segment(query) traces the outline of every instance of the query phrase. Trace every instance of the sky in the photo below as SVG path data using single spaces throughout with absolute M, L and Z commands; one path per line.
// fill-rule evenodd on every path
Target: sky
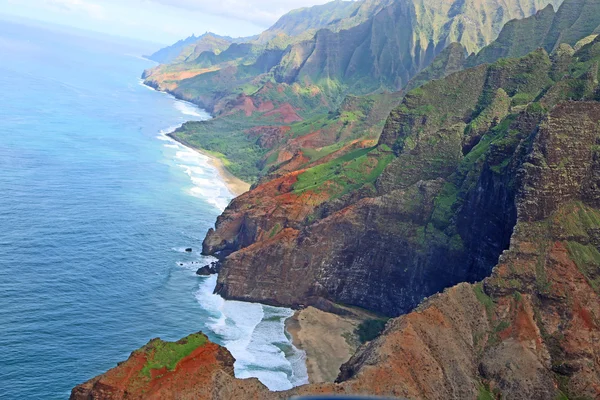
M 15 16 L 72 27 L 163 44 L 170 44 L 193 34 L 198 35 L 208 31 L 234 37 L 242 37 L 258 34 L 273 24 L 279 17 L 292 9 L 326 3 L 331 0 L 0 0 L 0 13 L 6 17 Z

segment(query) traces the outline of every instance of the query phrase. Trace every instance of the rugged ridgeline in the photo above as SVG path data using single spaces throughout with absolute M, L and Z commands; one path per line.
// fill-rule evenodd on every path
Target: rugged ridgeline
M 485 48 L 476 55 L 472 55 L 466 62 L 467 67 L 495 61 L 501 58 L 510 57 L 520 57 L 538 48 L 543 48 L 550 53 L 563 43 L 574 46 L 588 35 L 600 34 L 599 18 L 600 12 L 600 2 L 592 0 L 578 0 L 576 1 L 568 1 L 555 12 L 553 8 L 549 6 L 530 17 L 522 20 L 511 21 L 504 27 L 497 40 Z
M 425 297 L 458 282 L 479 280 L 487 276 L 503 250 L 507 248 L 516 218 L 514 201 L 517 166 L 509 163 L 507 157 L 518 143 L 517 137 L 500 142 L 507 148 L 490 145 L 497 135 L 504 137 L 507 132 L 532 130 L 538 122 L 533 112 L 520 115 L 515 113 L 543 95 L 548 108 L 569 93 L 569 84 L 561 80 L 568 71 L 572 49 L 561 48 L 551 59 L 543 49 L 525 57 L 473 68 L 430 83 L 408 94 L 400 107 L 391 112 L 377 146 L 353 151 L 313 167 L 300 169 L 262 184 L 235 200 L 218 220 L 216 230 L 211 230 L 204 242 L 204 253 L 224 256 L 217 290 L 227 297 L 295 306 L 324 298 L 392 315 L 408 312 Z M 487 151 L 489 146 L 498 153 L 492 155 Z
M 509 20 L 526 16 L 549 3 L 542 1 L 483 2 L 474 0 L 460 1 L 444 1 L 413 0 L 409 1 L 394 1 L 365 22 L 353 28 L 336 33 L 325 30 L 319 31 L 312 40 L 296 44 L 288 50 L 275 70 L 277 81 L 311 83 L 323 88 L 332 95 L 349 93 L 363 94 L 382 89 L 396 91 L 401 90 L 414 75 L 429 64 L 439 52 L 452 42 L 459 42 L 470 52 L 476 51 L 495 39 L 504 24 Z M 557 6 L 561 3 L 557 1 L 553 5 Z
M 434 78 L 439 78 L 464 67 L 466 48 L 474 50 L 490 42 L 508 18 L 530 14 L 550 2 L 544 1 L 479 2 L 475 1 L 416 2 L 412 0 L 370 0 L 352 3 L 335 2 L 290 13 L 253 42 L 232 45 L 222 53 L 204 52 L 193 61 L 163 66 L 146 72 L 146 82 L 150 85 L 201 105 L 218 117 L 209 122 L 190 123 L 173 134 L 174 138 L 190 145 L 214 152 L 224 158 L 228 169 L 237 176 L 249 182 L 313 165 L 328 156 L 340 156 L 360 146 L 365 147 L 380 134 L 382 121 L 403 95 L 397 91 L 439 52 L 443 52 L 431 66 L 412 80 L 409 89 Z M 303 41 L 304 36 L 292 36 L 302 28 L 309 33 L 325 26 L 309 39 Z M 382 91 L 391 93 L 358 98 L 346 94 Z M 314 18 L 320 12 L 323 18 Z M 385 116 L 375 120 L 374 115 Z
M 577 46 L 581 46 L 590 42 L 600 33 L 600 2 L 593 0 L 567 0 L 557 11 L 550 5 L 528 18 L 510 21 L 504 26 L 497 39 L 477 53 L 473 53 L 466 59 L 467 49 L 459 43 L 452 43 L 438 55 L 430 65 L 418 74 L 410 81 L 405 90 L 411 90 L 431 80 L 442 78 L 453 72 L 486 63 L 492 63 L 502 58 L 521 57 L 539 48 L 543 48 L 550 53 L 556 50 L 560 44 L 568 44 L 579 50 Z
M 348 1 L 336 0 L 331 2 L 321 5 L 293 10 L 283 16 L 271 27 L 259 35 L 255 42 L 257 44 L 266 44 L 270 42 L 270 46 L 286 46 L 286 43 L 296 42 L 311 38 L 318 30 L 326 27 L 331 30 L 338 30 L 345 26 L 353 26 L 365 19 L 361 15 L 365 14 L 366 1 Z M 367 3 L 375 6 L 376 2 L 371 1 Z M 367 12 L 370 8 L 367 5 Z
M 206 51 L 216 53 L 218 53 L 228 48 L 233 43 L 245 42 L 254 39 L 253 37 L 245 38 L 234 38 L 218 35 L 208 32 L 199 36 L 193 35 L 185 39 L 179 41 L 172 45 L 159 50 L 151 55 L 145 56 L 149 59 L 157 62 L 161 64 L 165 64 L 189 62 L 195 60 L 201 53 Z
M 322 106 L 337 107 L 347 94 L 367 94 L 378 90 L 399 91 L 417 73 L 426 66 L 450 43 L 459 42 L 470 52 L 478 50 L 495 39 L 505 23 L 513 18 L 523 18 L 550 4 L 558 6 L 562 0 L 513 0 L 509 1 L 449 0 L 372 0 L 352 4 L 336 2 L 313 9 L 305 9 L 286 15 L 272 28 L 263 34 L 265 42 L 257 41 L 234 45 L 218 55 L 208 52 L 200 55 L 192 64 L 162 66 L 146 72 L 145 77 L 148 84 L 194 102 L 216 114 L 230 110 L 240 95 L 249 97 L 256 107 L 262 104 L 265 96 L 277 100 L 276 107 L 287 102 L 279 94 L 291 85 L 296 92 L 290 101 L 297 96 L 322 99 Z M 310 114 L 314 107 L 297 107 L 299 114 Z M 323 13 L 323 19 L 314 17 Z
M 300 229 L 287 228 L 232 255 L 237 263 L 224 260 L 222 290 L 246 290 L 272 299 L 289 290 L 293 296 L 304 290 L 303 281 L 319 282 L 315 294 L 355 299 L 376 310 L 372 297 L 396 313 L 389 300 L 399 293 L 423 289 L 420 279 L 427 274 L 428 255 L 435 252 L 446 263 L 441 267 L 431 264 L 429 278 L 454 276 L 464 270 L 476 271 L 491 254 L 502 254 L 490 277 L 477 284 L 462 283 L 427 299 L 415 311 L 390 321 L 381 337 L 363 346 L 342 369 L 337 383 L 307 385 L 284 393 L 270 393 L 255 380 L 242 381 L 231 377 L 230 364 L 210 358 L 203 364 L 194 364 L 185 356 L 199 352 L 197 345 L 167 360 L 144 348 L 114 370 L 74 389 L 72 399 L 159 397 L 162 381 L 170 388 L 164 398 L 185 398 L 192 392 L 196 398 L 288 398 L 296 394 L 353 393 L 388 395 L 417 399 L 537 399 L 598 398 L 600 394 L 600 359 L 598 355 L 600 332 L 600 86 L 598 80 L 600 60 L 600 38 L 575 51 L 568 45 L 561 46 L 550 56 L 543 48 L 521 58 L 473 68 L 425 85 L 411 93 L 390 116 L 377 147 L 335 165 L 316 191 L 314 174 L 308 182 L 316 192 L 338 193 L 337 199 L 314 209 L 326 217 Z M 369 188 L 348 196 L 340 191 L 339 175 L 351 177 L 358 159 L 362 173 L 384 161 L 385 167 Z M 279 183 L 282 189 L 300 182 L 305 171 Z M 462 270 L 455 264 L 466 247 L 475 255 L 463 258 Z M 413 255 L 414 259 L 398 267 L 388 261 Z M 524 104 L 519 93 L 536 94 L 535 101 Z M 399 280 L 407 267 L 419 267 L 404 281 Z M 299 290 L 284 281 L 298 277 Z M 253 264 L 257 253 L 264 256 L 262 265 Z M 287 260 L 293 267 L 275 262 L 277 258 Z M 394 286 L 397 291 L 386 293 L 383 286 Z M 363 246 L 363 241 L 376 248 L 377 253 Z M 247 203 L 247 211 L 261 205 Z M 192 373 L 201 378 L 186 380 Z M 339 264 L 328 261 L 337 257 Z

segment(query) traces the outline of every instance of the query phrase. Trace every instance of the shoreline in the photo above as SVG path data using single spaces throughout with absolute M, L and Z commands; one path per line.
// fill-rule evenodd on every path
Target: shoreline
M 308 307 L 301 310 L 297 310 L 294 315 L 285 321 L 285 330 L 291 337 L 293 345 L 306 353 L 306 366 L 310 384 L 329 382 L 334 382 L 339 374 L 341 365 L 345 363 L 354 355 L 360 344 L 355 333 L 356 327 L 362 322 L 362 318 L 346 316 L 328 313 L 312 307 Z
M 170 132 L 165 135 L 184 146 L 204 156 L 208 157 L 210 165 L 217 169 L 220 176 L 230 192 L 236 197 L 240 196 L 249 190 L 251 186 L 250 184 L 238 178 L 227 170 L 222 160 L 206 151 L 202 149 L 197 148 L 173 135 L 174 132 Z M 200 107 L 198 105 L 179 97 L 168 91 L 159 90 L 159 89 L 148 84 L 144 78 L 140 78 L 140 83 L 144 86 L 154 91 L 167 94 L 176 100 L 186 102 L 198 108 Z
M 206 151 L 195 147 L 184 141 L 174 136 L 173 132 L 167 134 L 167 136 L 184 146 L 208 158 L 209 164 L 217 170 L 221 178 L 231 193 L 236 197 L 240 196 L 249 190 L 251 186 L 250 184 L 238 178 L 227 170 L 222 160 Z

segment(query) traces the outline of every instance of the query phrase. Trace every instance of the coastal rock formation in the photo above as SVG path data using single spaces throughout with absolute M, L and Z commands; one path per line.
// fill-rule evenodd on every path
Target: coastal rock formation
M 231 373 L 232 360 L 229 354 L 199 334 L 173 345 L 155 340 L 113 370 L 74 389 L 72 399 L 161 397 L 168 398 L 283 399 L 302 394 L 374 394 L 418 399 L 531 399 L 600 398 L 600 37 L 593 36 L 574 46 L 562 44 L 551 53 L 541 48 L 519 59 L 508 59 L 458 72 L 412 90 L 390 114 L 376 146 L 357 146 L 338 154 L 334 152 L 292 171 L 276 171 L 231 204 L 205 239 L 202 252 L 219 256 L 220 275 L 216 289 L 226 297 L 295 306 L 301 304 L 336 310 L 335 301 L 395 316 L 380 337 L 362 346 L 342 368 L 336 381 L 309 385 L 273 394 L 255 380 L 236 380 Z M 262 129 L 266 135 L 265 145 L 276 143 L 282 131 Z M 566 0 L 567 6 L 587 0 Z
M 311 168 L 299 170 L 260 185 L 231 204 L 205 239 L 203 252 L 221 256 L 221 272 L 216 291 L 229 298 L 292 306 L 308 304 L 321 298 L 352 305 L 394 316 L 410 311 L 424 298 L 460 282 L 480 280 L 489 275 L 501 252 L 507 248 L 516 219 L 515 197 L 524 150 L 543 115 L 541 111 L 520 109 L 515 100 L 527 92 L 534 98 L 546 88 L 553 64 L 547 53 L 541 50 L 518 60 L 471 69 L 428 84 L 408 94 L 401 105 L 392 112 L 376 147 Z
M 220 271 L 216 262 L 212 262 L 211 264 L 203 266 L 197 270 L 196 275 L 203 276 L 209 276 L 215 274 L 216 274 Z
M 454 399 L 499 398 L 521 399 L 600 398 L 600 236 L 599 152 L 597 145 L 600 141 L 600 102 L 561 102 L 540 122 L 524 157 L 516 198 L 518 217 L 508 250 L 503 253 L 491 276 L 478 284 L 463 283 L 427 299 L 415 311 L 390 321 L 381 337 L 361 347 L 348 363 L 344 364 L 336 382 L 303 386 L 287 392 L 271 393 L 255 380 L 237 380 L 231 376 L 232 359 L 226 351 L 198 336 L 201 343 L 185 350 L 182 357 L 164 359 L 160 353 L 163 342 L 153 341 L 113 370 L 74 389 L 72 399 L 102 398 L 107 399 L 138 398 L 144 389 L 147 397 L 188 398 L 192 392 L 196 398 L 244 399 L 285 399 L 293 395 L 330 393 L 374 394 L 420 399 Z M 176 346 L 186 346 L 185 340 Z
M 210 399 L 261 398 L 258 394 L 268 391 L 257 379 L 241 381 L 234 378 L 233 369 L 234 359 L 226 349 L 210 342 L 201 332 L 189 336 L 175 343 L 165 342 L 159 339 L 154 339 L 140 349 L 133 352 L 128 359 L 104 374 L 74 388 L 70 396 L 70 400 L 79 400 L 100 399 L 104 400 L 121 399 L 195 399 Z

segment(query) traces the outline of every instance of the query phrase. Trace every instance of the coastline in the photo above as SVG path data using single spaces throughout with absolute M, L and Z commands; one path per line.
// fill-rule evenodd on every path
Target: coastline
M 217 170 L 221 178 L 229 190 L 236 198 L 249 190 L 251 186 L 250 184 L 238 178 L 227 170 L 222 160 L 203 150 L 190 145 L 190 144 L 178 138 L 172 133 L 168 133 L 167 136 L 184 146 L 208 158 L 209 160 L 209 164 Z
M 325 312 L 313 307 L 310 307 L 296 311 L 294 315 L 286 320 L 285 327 L 287 333 L 291 336 L 293 345 L 306 353 L 306 366 L 310 384 L 328 382 L 334 382 L 340 371 L 341 365 L 347 362 L 359 347 L 359 342 L 355 332 L 356 327 L 362 322 L 362 318 L 339 315 Z
M 171 132 L 165 135 L 184 146 L 209 158 L 209 164 L 215 168 L 231 193 L 236 197 L 241 195 L 249 190 L 251 186 L 250 184 L 238 178 L 227 170 L 222 160 L 206 151 L 195 147 L 188 143 L 178 138 Z M 152 86 L 142 77 L 139 82 L 144 86 L 159 93 L 164 93 L 172 97 L 177 100 L 189 103 L 195 107 L 199 106 L 166 90 L 164 91 Z

